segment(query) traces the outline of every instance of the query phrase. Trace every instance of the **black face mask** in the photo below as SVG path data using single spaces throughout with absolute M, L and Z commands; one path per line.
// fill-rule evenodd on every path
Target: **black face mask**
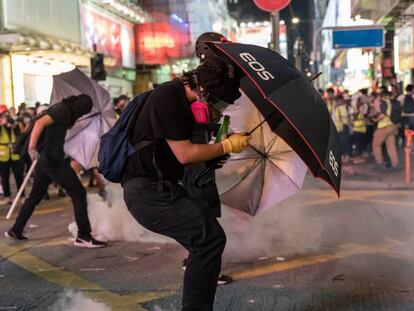
M 63 101 L 66 105 L 70 111 L 71 115 L 70 122 L 70 126 L 73 126 L 76 121 L 77 120 L 84 115 L 90 112 L 92 109 L 93 103 L 92 105 L 92 100 L 88 95 L 82 94 L 77 96 L 72 96 L 65 99 Z
M 229 104 L 233 104 L 235 100 L 242 96 L 239 90 L 240 84 L 238 80 L 232 79 L 226 79 L 226 80 L 219 84 L 206 90 L 209 96 L 212 100 L 219 101 L 223 101 Z

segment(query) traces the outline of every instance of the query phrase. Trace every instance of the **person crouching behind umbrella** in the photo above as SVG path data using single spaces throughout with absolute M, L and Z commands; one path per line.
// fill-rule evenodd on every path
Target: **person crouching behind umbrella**
M 30 194 L 22 207 L 14 225 L 9 231 L 5 233 L 6 237 L 18 240 L 26 240 L 27 238 L 23 233 L 24 228 L 38 203 L 42 200 L 46 193 L 49 185 L 53 182 L 55 182 L 64 189 L 71 198 L 73 203 L 76 222 L 78 227 L 78 235 L 74 243 L 75 246 L 86 248 L 94 248 L 105 247 L 106 243 L 94 239 L 91 234 L 91 228 L 87 212 L 87 206 L 86 191 L 75 173 L 70 166 L 69 162 L 65 159 L 64 146 L 66 133 L 75 123 L 77 119 L 90 112 L 92 108 L 92 101 L 90 97 L 86 95 L 78 95 L 69 97 L 45 111 L 44 115 L 35 122 L 30 138 L 29 143 L 28 151 L 32 161 L 39 160 L 35 172 L 33 186 Z
M 234 134 L 220 143 L 210 144 L 195 144 L 191 142 L 195 122 L 205 121 L 206 102 L 195 102 L 202 96 L 225 100 L 222 96 L 230 97 L 227 102 L 235 101 L 240 96 L 238 83 L 232 83 L 227 78 L 226 64 L 216 60 L 207 60 L 194 71 L 185 74 L 182 78 L 163 83 L 155 88 L 146 100 L 131 129 L 129 142 L 134 146 L 140 144 L 144 147 L 128 158 L 123 181 L 124 199 L 129 211 L 136 220 L 147 229 L 174 239 L 188 250 L 189 254 L 184 279 L 182 311 L 212 311 L 213 307 L 218 277 L 221 267 L 221 258 L 226 242 L 225 234 L 208 203 L 203 200 L 194 200 L 183 187 L 184 165 L 206 161 L 233 152 L 241 152 L 248 146 L 249 136 L 240 133 Z
M 12 154 L 13 145 L 19 133 L 19 129 L 14 121 L 9 114 L 6 105 L 0 105 L 0 169 L 1 181 L 4 195 L 4 199 L 0 203 L 1 204 L 12 204 L 10 186 L 10 171 L 14 171 L 13 172 L 17 187 L 19 189 L 23 181 L 23 175 L 24 165 L 18 154 Z

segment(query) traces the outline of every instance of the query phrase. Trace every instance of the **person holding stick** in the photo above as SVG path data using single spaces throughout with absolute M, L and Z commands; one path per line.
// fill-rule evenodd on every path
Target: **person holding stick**
M 91 228 L 88 216 L 87 209 L 86 191 L 75 173 L 70 166 L 69 161 L 65 159 L 64 146 L 65 138 L 67 130 L 71 128 L 79 118 L 91 111 L 92 107 L 92 101 L 90 97 L 82 94 L 82 95 L 68 97 L 61 102 L 50 107 L 35 123 L 31 133 L 28 148 L 28 152 L 32 161 L 37 163 L 32 190 L 22 207 L 13 227 L 5 233 L 5 237 L 17 240 L 27 240 L 28 238 L 23 234 L 23 230 L 34 210 L 46 194 L 48 186 L 53 182 L 55 182 L 64 189 L 71 198 L 73 203 L 76 222 L 78 227 L 78 235 L 74 243 L 75 246 L 85 248 L 96 248 L 105 247 L 106 243 L 94 239 L 91 234 Z

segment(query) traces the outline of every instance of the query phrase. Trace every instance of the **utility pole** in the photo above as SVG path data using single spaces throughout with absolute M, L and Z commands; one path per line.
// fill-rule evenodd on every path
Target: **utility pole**
M 299 36 L 298 38 L 297 36 L 295 45 L 297 46 L 296 50 L 295 61 L 295 67 L 300 71 L 302 71 L 302 57 L 303 41 Z
M 279 11 L 275 11 L 270 14 L 272 27 L 272 49 L 277 52 L 279 52 Z

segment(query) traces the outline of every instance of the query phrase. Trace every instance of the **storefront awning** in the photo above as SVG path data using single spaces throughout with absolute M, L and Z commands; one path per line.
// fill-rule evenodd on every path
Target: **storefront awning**
M 0 51 L 15 54 L 30 55 L 36 57 L 52 59 L 59 61 L 63 61 L 72 63 L 77 66 L 89 66 L 90 62 L 91 52 L 87 49 L 84 48 L 79 45 L 68 42 L 67 41 L 59 40 L 42 36 L 29 35 L 18 33 L 8 33 L 6 34 L 1 34 L 5 40 L 0 40 Z

